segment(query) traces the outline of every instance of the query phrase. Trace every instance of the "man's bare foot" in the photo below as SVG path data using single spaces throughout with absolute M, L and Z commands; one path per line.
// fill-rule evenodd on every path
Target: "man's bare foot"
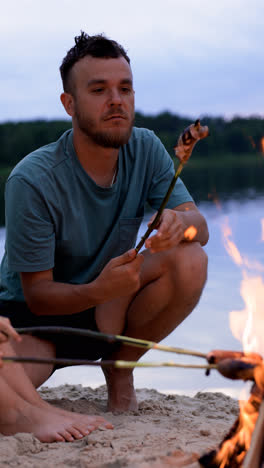
M 107 385 L 108 393 L 108 411 L 117 412 L 131 411 L 135 411 L 138 409 L 138 405 L 135 391 L 133 383 L 133 375 L 131 371 L 115 369 L 103 369 Z
M 90 429 L 87 420 L 84 424 L 79 421 L 77 421 L 75 415 L 72 418 L 73 413 L 65 411 L 65 414 L 59 414 L 46 408 L 42 408 L 34 406 L 24 401 L 20 408 L 8 408 L 7 411 L 2 411 L 0 418 L 0 433 L 4 435 L 12 435 L 21 432 L 30 432 L 42 442 L 70 442 L 81 439 L 95 429 L 95 425 L 99 426 L 99 418 L 96 422 L 97 417 L 90 417 Z

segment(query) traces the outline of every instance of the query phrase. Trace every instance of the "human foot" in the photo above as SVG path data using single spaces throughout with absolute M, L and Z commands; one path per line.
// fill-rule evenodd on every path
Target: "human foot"
M 30 432 L 42 442 L 70 442 L 81 439 L 90 433 L 95 427 L 90 424 L 90 429 L 87 423 L 84 424 L 72 417 L 73 413 L 69 412 L 62 414 L 42 408 L 34 406 L 24 401 L 22 407 L 10 408 L 6 411 L 1 412 L 0 425 L 0 433 L 4 435 L 12 435 L 21 432 Z
M 66 417 L 70 417 L 76 424 L 80 424 L 88 429 L 89 433 L 99 428 L 109 429 L 113 429 L 113 425 L 103 417 L 98 415 L 91 415 L 74 412 L 65 410 L 52 405 L 46 401 L 41 399 L 38 403 L 38 406 L 52 412 Z
M 117 412 L 131 411 L 135 411 L 138 409 L 138 405 L 136 397 L 136 394 L 133 383 L 133 374 L 130 372 L 125 370 L 109 369 L 103 369 L 107 385 L 108 393 L 108 411 Z

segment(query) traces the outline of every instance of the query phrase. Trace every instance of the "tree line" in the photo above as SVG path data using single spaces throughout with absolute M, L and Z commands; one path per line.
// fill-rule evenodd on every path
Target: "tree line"
M 210 130 L 210 137 L 200 142 L 195 151 L 198 158 L 218 158 L 220 154 L 231 153 L 240 157 L 247 154 L 252 153 L 263 152 L 264 132 L 264 119 L 258 116 L 254 116 L 247 118 L 235 117 L 231 120 L 226 120 L 221 117 L 216 117 L 204 116 L 201 120 L 204 125 L 208 125 Z M 71 127 L 71 122 L 66 120 L 34 120 L 36 121 L 13 122 L 8 122 L 0 124 L 0 167 L 12 167 L 21 159 L 26 155 L 35 149 L 50 142 L 55 141 L 60 137 L 62 133 Z M 164 112 L 157 115 L 145 115 L 136 111 L 135 120 L 135 126 L 148 128 L 152 130 L 159 136 L 169 153 L 173 155 L 173 147 L 176 143 L 179 135 L 193 120 L 173 114 L 169 112 Z
M 264 156 L 259 157 L 260 153 L 264 153 L 264 118 L 257 116 L 252 116 L 248 118 L 235 117 L 231 120 L 227 120 L 221 117 L 204 116 L 201 120 L 203 125 L 208 125 L 210 130 L 210 136 L 200 142 L 195 148 L 195 158 L 191 158 L 188 164 L 188 170 L 184 171 L 184 179 L 191 188 L 193 194 L 197 194 L 197 199 L 204 199 L 212 188 L 221 191 L 241 190 L 246 185 L 254 187 L 263 186 Z M 0 226 L 4 224 L 4 192 L 5 182 L 11 169 L 26 155 L 32 151 L 44 145 L 57 140 L 67 129 L 71 128 L 71 122 L 67 120 L 33 120 L 35 121 L 9 122 L 0 124 Z M 157 115 L 146 115 L 136 111 L 135 120 L 135 126 L 148 128 L 152 130 L 159 136 L 169 153 L 174 156 L 173 148 L 180 134 L 193 120 L 168 112 L 164 112 Z M 221 166 L 225 173 L 220 177 Z M 239 184 L 235 181 L 239 177 Z M 244 179 L 244 185 L 240 186 Z

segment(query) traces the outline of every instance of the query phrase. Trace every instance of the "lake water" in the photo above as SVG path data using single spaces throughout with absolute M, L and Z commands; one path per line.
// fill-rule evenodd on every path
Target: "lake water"
M 165 344 L 207 352 L 213 349 L 229 349 L 238 350 L 242 349 L 240 342 L 233 337 L 229 325 L 229 313 L 234 310 L 243 310 L 245 305 L 240 293 L 240 288 L 243 275 L 242 269 L 236 265 L 227 253 L 224 246 L 221 227 L 228 221 L 233 233 L 232 237 L 241 254 L 247 256 L 250 261 L 257 261 L 264 266 L 264 256 L 261 219 L 264 218 L 263 211 L 264 196 L 257 196 L 251 199 L 233 200 L 225 201 L 222 205 L 206 202 L 199 205 L 201 211 L 205 216 L 208 222 L 210 234 L 210 239 L 205 249 L 209 258 L 208 280 L 199 304 L 188 318 L 172 333 L 162 342 Z M 196 370 L 169 368 L 164 367 L 153 369 L 136 369 L 134 373 L 136 388 L 144 387 L 155 388 L 162 392 L 181 393 L 192 395 L 199 391 L 221 391 L 237 397 L 244 384 L 226 379 L 214 371 L 207 378 L 202 370 Z M 47 382 L 48 386 L 55 386 L 66 383 L 77 384 L 94 387 L 104 384 L 104 379 L 100 368 L 79 366 L 65 368 L 55 372 Z M 182 358 L 177 355 L 151 350 L 141 359 L 148 361 L 166 361 L 173 360 L 177 362 L 193 363 L 197 364 L 205 362 L 194 358 Z M 0 232 L 0 256 L 2 256 L 4 247 L 4 228 Z M 140 235 L 146 230 L 143 226 Z

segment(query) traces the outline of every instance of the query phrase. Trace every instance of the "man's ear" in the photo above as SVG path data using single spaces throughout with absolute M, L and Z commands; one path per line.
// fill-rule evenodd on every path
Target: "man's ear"
M 62 103 L 68 115 L 69 115 L 72 117 L 73 117 L 75 112 L 74 101 L 73 97 L 71 94 L 64 92 L 63 92 L 60 97 Z

